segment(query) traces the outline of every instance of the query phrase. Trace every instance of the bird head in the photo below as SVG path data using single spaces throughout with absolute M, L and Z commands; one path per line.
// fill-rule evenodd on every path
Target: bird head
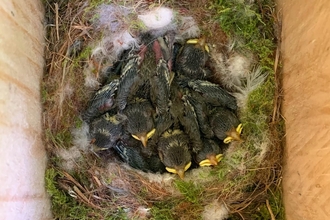
M 172 135 L 168 137 L 164 137 L 160 138 L 158 145 L 158 150 L 160 159 L 165 166 L 167 171 L 171 173 L 178 174 L 181 179 L 183 179 L 185 171 L 186 171 L 190 168 L 191 164 L 191 155 L 189 151 L 188 144 L 188 137 L 184 134 L 179 134 L 177 135 Z
M 182 179 L 184 179 L 184 175 L 185 171 L 189 169 L 191 165 L 191 161 L 183 167 L 177 167 L 173 168 L 167 167 L 165 168 L 168 172 L 176 174 L 178 174 L 178 176 Z
M 208 139 L 204 139 L 206 140 L 203 140 L 204 145 L 202 149 L 197 153 L 195 157 L 196 161 L 199 165 L 200 166 L 217 166 L 219 162 L 220 162 L 222 158 L 222 154 L 220 152 L 220 148 L 216 142 L 212 140 Z
M 147 148 L 147 143 L 149 139 L 153 136 L 156 130 L 154 127 L 152 130 L 148 132 L 144 132 L 136 134 L 132 134 L 132 137 L 137 140 L 141 141 L 141 142 L 145 148 L 146 146 Z
M 138 140 L 142 142 L 143 146 L 146 147 L 147 145 L 148 139 L 149 139 L 154 135 L 156 130 L 155 128 L 153 114 L 153 109 L 151 105 L 148 101 L 144 100 L 138 102 L 130 104 L 125 108 L 124 113 L 127 117 L 126 130 L 131 134 L 133 138 Z
M 190 44 L 195 44 L 196 47 L 202 49 L 202 50 L 207 52 L 208 54 L 210 51 L 209 47 L 206 42 L 205 37 L 202 37 L 198 39 L 190 39 L 185 43 Z

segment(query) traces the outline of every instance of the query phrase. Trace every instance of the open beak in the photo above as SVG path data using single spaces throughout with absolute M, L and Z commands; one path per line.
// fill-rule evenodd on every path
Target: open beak
M 229 131 L 228 133 L 227 131 L 227 136 L 224 140 L 223 142 L 226 144 L 231 143 L 229 142 L 236 141 L 243 142 L 243 141 L 240 136 L 242 131 L 242 124 L 239 124 L 234 130 L 234 128 Z
M 222 158 L 222 154 L 217 154 L 219 155 L 211 155 L 207 157 L 208 158 L 204 160 L 199 163 L 200 166 L 217 166 L 219 162 L 220 162 Z
M 137 140 L 141 141 L 144 147 L 148 147 L 147 146 L 148 139 L 147 134 L 143 134 L 138 136 L 137 135 L 133 135 L 132 133 L 132 137 Z
M 157 129 L 152 129 L 151 131 L 146 134 L 144 133 L 145 134 L 136 135 L 132 134 L 132 137 L 137 140 L 141 141 L 144 147 L 147 147 L 148 138 L 149 139 L 155 134 L 156 130 Z

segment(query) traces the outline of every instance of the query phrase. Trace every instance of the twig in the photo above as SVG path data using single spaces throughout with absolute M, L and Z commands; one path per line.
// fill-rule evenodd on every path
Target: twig
M 275 217 L 270 206 L 268 198 L 266 201 L 266 205 L 271 217 L 271 220 L 275 220 Z
M 60 37 L 59 36 L 59 25 L 58 18 L 59 20 L 58 12 L 59 8 L 58 7 L 58 3 L 55 3 L 55 16 L 56 20 L 55 18 L 56 32 L 57 39 L 59 42 Z

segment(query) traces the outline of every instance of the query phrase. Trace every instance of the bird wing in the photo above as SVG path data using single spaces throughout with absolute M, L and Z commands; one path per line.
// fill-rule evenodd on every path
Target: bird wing
M 117 98 L 117 104 L 119 109 L 122 110 L 126 107 L 127 103 L 127 100 L 133 86 L 135 84 L 139 83 L 140 78 L 138 74 L 139 70 L 138 71 L 138 66 L 139 58 L 137 57 L 133 57 L 135 58 L 131 58 L 123 69 L 120 79 L 118 87 Z
M 96 117 L 113 108 L 114 108 L 115 104 L 114 102 L 115 97 L 114 97 L 117 90 L 118 89 L 119 81 L 120 80 L 116 79 L 104 86 L 98 91 L 96 93 L 92 99 L 87 109 L 83 114 L 82 116 L 84 121 L 89 121 Z
M 205 101 L 213 105 L 218 106 L 223 106 L 235 111 L 237 110 L 237 103 L 235 97 L 230 94 L 225 90 L 222 88 L 217 84 L 212 83 L 208 81 L 202 80 L 190 80 L 188 83 L 188 87 L 192 88 L 193 90 L 198 92 L 202 94 L 202 95 L 205 99 Z

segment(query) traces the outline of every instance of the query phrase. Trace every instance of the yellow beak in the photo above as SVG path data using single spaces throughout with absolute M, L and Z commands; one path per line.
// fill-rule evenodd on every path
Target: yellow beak
M 238 141 L 242 142 L 243 141 L 240 136 L 243 128 L 242 129 L 242 124 L 239 124 L 234 130 L 234 128 L 228 132 L 227 131 L 227 136 L 224 140 L 223 142 L 226 144 L 227 144 L 233 141 Z

